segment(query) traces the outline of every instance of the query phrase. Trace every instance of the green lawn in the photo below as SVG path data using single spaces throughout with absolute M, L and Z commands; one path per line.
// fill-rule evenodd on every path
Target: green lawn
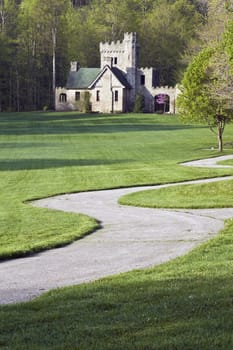
M 0 222 L 1 238 L 0 257 L 4 258 L 23 254 L 66 243 L 92 231 L 98 224 L 93 220 L 84 216 L 30 207 L 27 201 L 60 193 L 97 189 L 172 182 L 231 174 L 233 169 L 198 169 L 180 166 L 179 162 L 219 155 L 210 148 L 217 145 L 215 138 L 207 128 L 184 126 L 173 116 L 137 115 L 100 116 L 53 113 L 7 114 L 0 113 L 0 153 L 1 199 Z M 185 256 L 158 267 L 124 274 L 93 283 L 52 291 L 29 303 L 0 307 L 0 348 L 4 350 L 41 350 L 45 349 L 100 350 L 110 349 L 123 350 L 170 350 L 181 349 L 210 350 L 214 349 L 231 350 L 233 346 L 232 286 L 233 264 L 233 221 L 229 219 L 224 230 L 219 236 Z M 228 190 L 221 196 L 222 186 L 211 185 L 220 197 L 220 201 L 224 206 L 224 198 L 229 199 L 233 188 L 233 183 L 229 182 Z M 198 195 L 200 204 L 205 198 L 205 207 L 209 204 L 205 194 L 210 192 L 203 186 Z M 233 127 L 227 126 L 225 138 L 230 140 Z M 182 194 L 177 200 L 178 207 L 183 198 Z M 232 148 L 223 153 L 232 154 Z
M 231 159 L 232 160 L 227 160 L 219 162 L 218 164 L 220 165 L 224 165 L 233 166 L 233 160 Z M 233 153 L 233 150 L 232 151 Z
M 65 114 L 59 113 L 38 113 L 6 114 L 0 113 L 0 191 L 1 195 L 0 226 L 1 245 L 0 250 L 0 259 L 22 255 L 52 247 L 68 243 L 92 231 L 98 224 L 92 219 L 82 216 L 30 207 L 26 202 L 36 198 L 47 197 L 55 194 L 127 186 L 172 182 L 232 173 L 231 170 L 192 169 L 178 165 L 179 162 L 216 155 L 215 151 L 209 149 L 216 144 L 215 138 L 206 128 L 185 126 L 178 122 L 176 117 L 172 116 L 138 115 L 121 115 L 113 116 Z
M 233 180 L 227 180 L 215 183 L 188 185 L 178 185 L 174 187 L 170 187 L 137 192 L 124 196 L 119 199 L 120 204 L 143 207 L 158 208 L 189 208 L 194 209 L 203 208 L 201 209 L 210 208 L 222 208 L 233 207 Z

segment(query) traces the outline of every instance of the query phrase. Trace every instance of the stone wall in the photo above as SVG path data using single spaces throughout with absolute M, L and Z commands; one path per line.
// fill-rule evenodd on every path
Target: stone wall
M 73 110 L 77 109 L 77 106 L 75 104 L 75 91 L 77 90 L 67 90 L 66 88 L 58 87 L 56 90 L 55 107 L 56 111 L 66 111 Z M 63 94 L 63 99 L 62 97 Z M 66 99 L 65 97 L 66 95 Z
M 155 96 L 162 94 L 169 96 L 169 112 L 167 113 L 176 113 L 176 99 L 178 95 L 180 92 L 178 88 L 179 87 L 159 86 L 155 87 L 154 84 L 154 76 L 155 70 L 152 68 L 141 68 L 137 70 L 137 92 L 142 94 L 144 96 L 145 100 L 145 111 L 148 112 L 155 112 Z M 144 84 L 142 84 L 142 76 L 144 76 Z
M 82 106 L 81 102 L 85 91 L 89 91 L 90 95 L 91 109 L 94 112 L 108 113 L 112 113 L 123 112 L 127 110 L 127 104 L 124 87 L 122 86 L 110 70 L 106 70 L 102 77 L 98 81 L 92 89 L 86 90 L 77 90 L 61 88 L 56 89 L 56 111 L 75 110 L 82 110 Z M 78 91 L 80 94 L 80 101 L 76 101 L 76 94 Z

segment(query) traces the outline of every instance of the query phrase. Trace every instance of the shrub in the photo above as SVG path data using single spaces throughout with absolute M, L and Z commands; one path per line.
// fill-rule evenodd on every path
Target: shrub
M 143 95 L 138 93 L 136 96 L 135 101 L 134 107 L 133 110 L 134 113 L 142 113 L 144 112 L 145 104 L 145 99 Z

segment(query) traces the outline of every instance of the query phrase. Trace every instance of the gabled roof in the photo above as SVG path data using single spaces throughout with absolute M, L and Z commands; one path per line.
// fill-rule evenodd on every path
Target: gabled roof
M 127 80 L 123 72 L 116 67 L 110 67 L 109 65 L 105 65 L 93 81 L 90 83 L 89 88 L 92 88 L 95 83 L 101 78 L 106 71 L 106 70 L 110 70 L 122 85 L 127 88 L 130 89 L 132 88 L 128 81 Z
M 122 85 L 127 88 L 130 89 L 132 88 L 128 81 L 127 80 L 123 72 L 116 67 L 111 67 L 107 65 L 105 66 L 104 66 L 102 70 L 99 68 L 81 68 L 80 67 L 78 71 L 70 71 L 68 77 L 66 87 L 68 89 L 85 89 L 92 88 L 95 83 L 102 77 L 106 70 L 110 70 Z
M 116 77 L 120 82 L 121 84 L 130 89 L 132 88 L 132 87 L 121 70 L 120 69 L 116 67 L 112 67 L 111 70 Z
M 84 89 L 88 88 L 91 83 L 93 82 L 100 72 L 102 70 L 99 68 L 81 68 L 77 71 L 70 71 L 68 77 L 66 87 L 68 89 Z

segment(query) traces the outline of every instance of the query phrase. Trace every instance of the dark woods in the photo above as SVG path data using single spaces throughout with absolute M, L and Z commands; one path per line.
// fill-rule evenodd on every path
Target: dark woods
M 34 0 L 0 0 L 0 111 L 44 110 L 53 108 L 54 86 L 64 86 L 70 60 L 78 60 L 81 66 L 99 67 L 99 54 L 98 49 L 100 41 L 123 39 L 123 32 L 137 31 L 139 39 L 141 55 L 139 59 L 140 66 L 152 66 L 158 68 L 161 84 L 172 85 L 179 81 L 188 62 L 191 50 L 199 38 L 199 29 L 205 22 L 207 7 L 207 1 L 175 0 L 71 0 Z

